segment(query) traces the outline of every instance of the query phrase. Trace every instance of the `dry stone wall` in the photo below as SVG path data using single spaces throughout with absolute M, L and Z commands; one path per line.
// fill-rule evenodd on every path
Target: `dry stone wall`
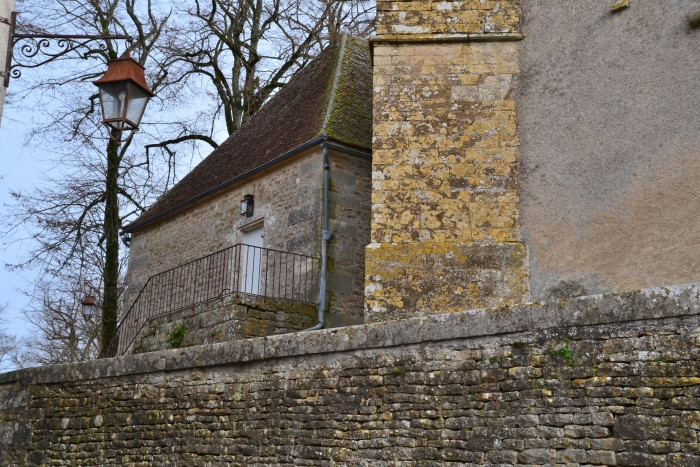
M 392 322 L 237 341 L 78 364 L 38 368 L 0 375 L 0 464 L 10 466 L 52 465 L 325 466 L 502 466 L 697 466 L 700 462 L 700 351 L 700 284 L 512 307 L 427 316 Z
M 205 303 L 149 320 L 136 338 L 130 352 L 138 353 L 224 342 L 253 337 L 262 337 L 304 330 L 316 324 L 317 312 L 315 306 L 281 299 L 273 299 L 256 296 L 236 294 L 232 296 Z M 181 327 L 182 337 L 174 341 L 174 332 Z

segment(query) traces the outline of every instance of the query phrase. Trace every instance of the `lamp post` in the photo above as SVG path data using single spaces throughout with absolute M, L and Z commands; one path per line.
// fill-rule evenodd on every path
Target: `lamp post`
M 110 140 L 107 145 L 107 166 L 105 192 L 104 229 L 105 241 L 105 264 L 103 274 L 104 287 L 102 309 L 101 346 L 103 350 L 114 348 L 110 344 L 116 330 L 118 313 L 119 235 L 120 225 L 118 199 L 118 183 L 120 160 L 118 148 L 121 143 L 128 140 L 138 128 L 148 100 L 154 95 L 146 82 L 143 67 L 134 60 L 127 53 L 123 58 L 108 60 L 107 70 L 103 76 L 93 83 L 98 87 L 103 118 L 102 123 L 108 128 Z
M 120 59 L 110 47 L 107 70 L 103 76 L 93 83 L 98 87 L 102 116 L 102 123 L 108 127 L 109 139 L 107 146 L 107 167 L 105 183 L 104 214 L 105 264 L 103 274 L 102 323 L 100 340 L 103 351 L 108 348 L 116 328 L 118 312 L 119 233 L 120 225 L 118 199 L 119 189 L 118 180 L 121 160 L 118 149 L 120 144 L 128 140 L 138 128 L 148 100 L 154 96 L 145 80 L 144 68 L 129 56 L 128 52 Z M 12 12 L 9 19 L 0 18 L 11 27 L 5 69 L 2 73 L 4 88 L 9 86 L 10 78 L 21 78 L 21 68 L 36 68 L 72 52 L 85 50 L 85 58 L 91 51 L 90 44 L 95 41 L 105 41 L 124 39 L 131 42 L 131 37 L 123 35 L 65 35 L 43 34 L 21 34 L 16 31 L 17 12 Z M 14 47 L 21 41 L 28 41 L 20 49 L 21 56 L 13 54 Z M 58 46 L 58 52 L 52 49 L 52 42 Z M 104 52 L 109 49 L 105 46 L 99 46 Z M 86 304 L 82 303 L 84 312 Z M 94 297 L 92 305 L 94 311 Z

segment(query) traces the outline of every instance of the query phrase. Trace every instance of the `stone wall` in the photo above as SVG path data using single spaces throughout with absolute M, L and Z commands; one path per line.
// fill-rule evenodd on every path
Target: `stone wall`
M 518 201 L 516 108 L 511 95 L 518 82 L 517 42 L 476 42 L 436 43 L 436 38 L 418 36 L 386 41 L 379 37 L 374 44 L 374 115 L 372 217 L 371 243 L 366 250 L 366 322 L 375 322 L 425 313 L 444 313 L 469 308 L 521 302 L 527 294 L 526 250 L 520 239 L 520 219 Z M 414 8 L 431 2 L 392 2 Z M 482 4 L 478 2 L 441 2 L 447 4 Z
M 320 148 L 313 148 L 273 168 L 256 175 L 193 205 L 177 213 L 134 232 L 132 236 L 128 272 L 126 278 L 128 289 L 127 307 L 150 276 L 202 257 L 243 241 L 242 229 L 248 225 L 264 220 L 265 234 L 264 243 L 265 247 L 314 256 L 318 256 L 319 220 L 319 206 L 322 166 Z M 240 202 L 245 194 L 253 194 L 255 198 L 254 217 L 240 216 Z
M 377 35 L 382 36 L 388 35 L 417 34 L 441 34 L 498 33 L 517 32 L 519 26 L 521 1 L 515 0 L 395 0 L 377 0 Z
M 320 256 L 320 240 L 323 161 L 321 147 L 316 147 L 178 212 L 133 233 L 126 281 L 129 286 L 125 295 L 125 308 L 128 308 L 150 276 L 207 255 L 243 241 L 243 230 L 249 225 L 264 221 L 264 247 L 318 257 Z M 369 202 L 370 164 L 367 160 L 331 151 L 331 178 L 334 188 L 331 200 L 333 222 L 331 228 L 336 231 L 328 253 L 336 259 L 329 277 L 329 289 L 332 295 L 331 310 L 339 323 L 353 324 L 361 322 L 363 313 L 364 247 L 369 241 Z M 245 194 L 253 194 L 255 199 L 254 217 L 240 216 L 240 201 Z
M 328 253 L 329 257 L 328 286 L 329 293 L 326 317 L 326 327 L 333 327 L 359 324 L 363 323 L 364 303 L 365 248 L 370 241 L 371 182 L 371 160 L 347 155 L 333 151 L 329 151 L 330 166 L 329 227 L 334 233 L 329 245 Z
M 51 366 L 0 375 L 0 464 L 8 466 L 57 465 L 192 465 L 262 465 L 415 466 L 523 465 L 697 466 L 700 461 L 700 377 L 700 284 L 636 292 L 422 317 L 393 322 L 284 335 L 122 357 L 79 364 Z
M 182 326 L 184 337 L 176 346 L 181 348 L 199 345 L 224 342 L 253 337 L 262 337 L 304 330 L 316 324 L 317 312 L 315 306 L 284 300 L 237 294 L 223 299 L 215 300 L 149 320 L 135 339 L 131 353 L 140 353 L 173 348 L 172 336 L 175 329 Z

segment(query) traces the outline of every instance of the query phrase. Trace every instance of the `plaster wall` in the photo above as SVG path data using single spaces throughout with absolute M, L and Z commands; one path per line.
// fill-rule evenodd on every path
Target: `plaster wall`
M 614 14 L 609 10 L 613 0 L 523 0 L 521 26 L 526 37 L 519 45 L 519 85 L 515 97 L 520 148 L 518 153 L 522 233 L 529 255 L 530 292 L 533 299 L 578 294 L 628 290 L 664 284 L 696 281 L 700 275 L 700 197 L 697 192 L 700 175 L 700 96 L 698 85 L 700 54 L 700 30 L 691 30 L 686 17 L 700 8 L 696 0 L 634 0 L 628 8 Z
M 243 241 L 245 228 L 262 221 L 264 225 L 264 247 L 312 256 L 320 257 L 320 239 L 323 159 L 321 147 L 315 147 L 166 218 L 133 233 L 126 281 L 128 286 L 125 296 L 125 310 L 129 307 L 150 276 L 202 257 Z M 335 233 L 328 253 L 334 259 L 329 277 L 332 313 L 340 317 L 336 320 L 339 324 L 353 324 L 362 321 L 364 268 L 364 247 L 369 241 L 369 204 L 370 162 L 365 160 L 331 151 L 331 228 Z M 254 216 L 248 217 L 240 216 L 240 201 L 245 194 L 253 194 L 255 201 Z
M 9 38 L 9 33 L 10 25 L 0 21 L 0 70 L 4 75 L 6 63 L 5 57 L 6 57 Z M 5 18 L 9 19 L 10 15 L 15 9 L 15 0 L 0 0 L 0 19 Z M 2 83 L 4 76 L 0 77 L 0 125 L 2 122 L 2 117 L 5 98 L 6 93 L 6 89 Z

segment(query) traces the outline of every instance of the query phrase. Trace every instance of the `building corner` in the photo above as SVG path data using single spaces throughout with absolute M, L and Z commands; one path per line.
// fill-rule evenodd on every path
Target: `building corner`
M 518 137 L 513 96 L 517 82 L 520 11 L 518 2 L 487 3 L 461 2 L 419 3 L 379 2 L 377 16 L 377 36 L 373 41 L 374 104 L 371 242 L 366 250 L 365 293 L 365 323 L 373 323 L 436 313 L 446 313 L 484 307 L 496 307 L 520 302 L 528 296 L 527 255 L 520 233 L 518 174 Z

